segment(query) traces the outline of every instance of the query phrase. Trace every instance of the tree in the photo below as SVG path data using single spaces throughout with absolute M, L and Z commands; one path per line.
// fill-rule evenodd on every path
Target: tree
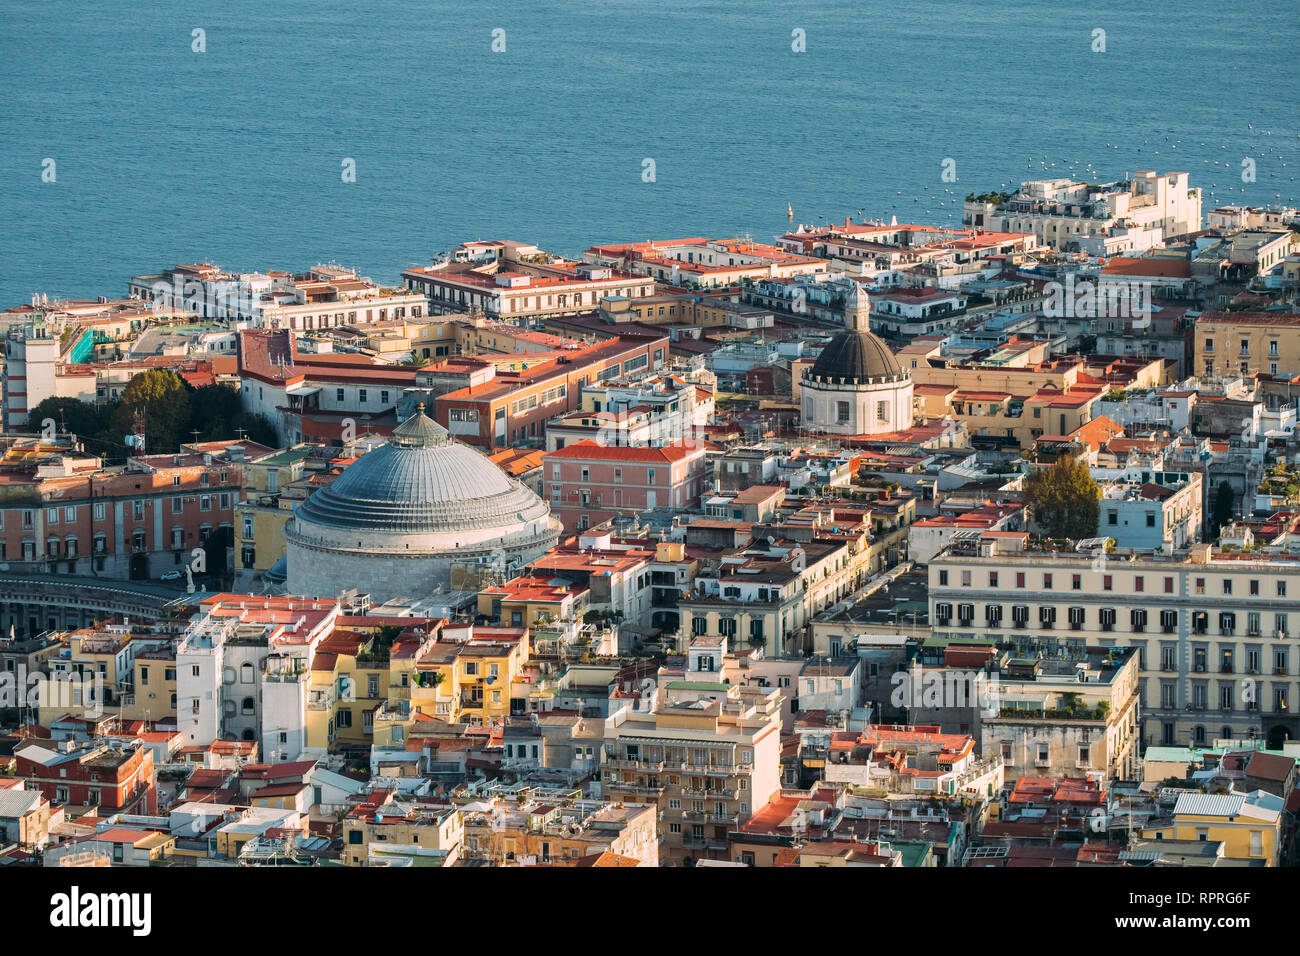
M 138 413 L 144 416 L 147 451 L 151 453 L 166 453 L 175 451 L 185 437 L 184 430 L 190 425 L 191 410 L 189 390 L 179 376 L 167 369 L 149 369 L 134 376 L 123 391 L 122 403 L 114 416 L 114 425 L 120 434 L 129 434 L 135 430 L 135 419 Z
M 1096 536 L 1100 514 L 1099 489 L 1083 460 L 1062 454 L 1050 467 L 1032 472 L 1025 483 L 1026 501 L 1036 522 L 1050 536 L 1077 540 Z
M 215 441 L 236 437 L 232 429 L 232 420 L 242 413 L 241 397 L 238 391 L 224 384 L 214 384 L 192 389 L 190 393 L 192 415 L 187 428 L 187 438 L 198 432 L 200 441 Z
M 1229 523 L 1233 520 L 1235 509 L 1235 493 L 1230 483 L 1222 480 L 1217 487 L 1212 514 L 1212 534 L 1216 539 L 1222 526 Z
M 234 540 L 233 529 L 229 527 L 220 527 L 213 530 L 208 536 L 204 546 L 206 572 L 220 579 L 226 575 L 228 563 L 228 552 L 234 547 Z
M 49 397 L 40 402 L 29 412 L 29 426 L 33 431 L 40 430 L 45 419 L 52 419 L 55 423 L 56 431 L 67 431 L 80 437 L 96 435 L 109 425 L 108 416 L 104 411 L 93 405 L 74 398 L 58 397 Z

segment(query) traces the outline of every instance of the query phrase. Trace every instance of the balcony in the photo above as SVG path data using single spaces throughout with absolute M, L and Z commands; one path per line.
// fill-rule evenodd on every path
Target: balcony
M 634 793 L 641 796 L 658 797 L 665 791 L 663 786 L 634 783 L 609 781 L 608 789 L 612 791 Z
M 663 771 L 666 766 L 672 767 L 663 760 L 655 761 L 623 758 L 606 759 L 603 764 L 606 769 L 615 770 L 633 770 L 645 773 L 655 773 Z
M 688 811 L 682 815 L 685 822 L 694 823 L 721 824 L 731 826 L 738 826 L 740 822 L 739 814 L 718 814 L 711 812 Z
M 730 776 L 738 773 L 751 771 L 753 767 L 752 763 L 746 764 L 742 763 L 734 764 L 710 764 L 700 765 L 687 763 L 681 769 L 687 773 L 710 775 Z

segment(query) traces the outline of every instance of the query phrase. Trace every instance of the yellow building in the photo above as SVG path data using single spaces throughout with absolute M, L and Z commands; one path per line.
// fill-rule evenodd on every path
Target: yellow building
M 125 626 L 111 625 L 104 629 L 83 628 L 56 636 L 66 646 L 47 661 L 51 679 L 42 681 L 39 714 L 40 723 L 45 726 L 62 716 L 85 716 L 105 712 L 126 720 L 161 720 L 175 715 L 176 673 L 175 656 L 169 636 L 133 635 Z M 97 678 L 99 690 L 86 694 L 71 688 L 93 686 Z M 69 678 L 75 679 L 78 684 L 64 683 Z
M 780 733 L 781 693 L 774 689 L 693 681 L 674 681 L 665 685 L 653 713 L 620 710 L 607 724 L 604 787 L 608 799 L 627 804 L 647 804 L 661 813 L 662 859 L 673 866 L 704 858 L 727 859 L 729 832 L 738 828 L 780 791 Z
M 373 858 L 381 853 L 383 858 L 404 857 L 417 865 L 445 865 L 454 862 L 461 846 L 464 832 L 464 820 L 461 812 L 457 807 L 408 804 L 394 800 L 382 805 L 367 804 L 353 809 L 343 821 L 343 862 L 350 866 L 371 866 L 382 862 Z
M 237 860 L 243 847 L 248 841 L 262 837 L 270 830 L 290 830 L 305 834 L 308 830 L 308 817 L 295 811 L 268 807 L 252 806 L 244 810 L 234 819 L 218 827 L 215 831 L 215 856 Z M 214 836 L 210 830 L 209 839 L 211 845 Z
M 1208 378 L 1232 378 L 1242 375 L 1264 374 L 1290 376 L 1300 373 L 1300 316 L 1263 312 L 1205 312 L 1197 320 L 1194 332 L 1194 358 L 1191 373 Z
M 246 466 L 246 488 L 243 500 L 237 503 L 235 508 L 236 548 L 236 568 L 245 573 L 263 573 L 285 556 L 283 529 L 296 501 L 282 493 L 290 484 L 303 478 L 305 461 L 317 449 L 315 445 L 302 444 L 252 460 Z
M 478 593 L 478 614 L 510 626 L 532 628 L 536 625 L 581 619 L 590 594 L 589 589 L 570 584 L 552 584 L 550 578 L 540 578 L 529 575 L 486 588 Z
M 1153 820 L 1142 832 L 1143 839 L 1222 842 L 1224 858 L 1270 867 L 1278 866 L 1282 815 L 1281 799 L 1261 791 L 1251 795 L 1232 793 L 1220 795 L 1208 794 L 1181 794 L 1178 798 L 1171 819 Z
M 537 798 L 515 799 L 497 798 L 490 809 L 475 810 L 466 814 L 462 858 L 499 866 L 571 864 L 603 849 L 650 867 L 657 867 L 659 843 L 655 808 L 648 805 L 593 805 L 591 801 L 571 803 Z
M 456 679 L 459 689 L 457 716 L 459 720 L 475 725 L 487 725 L 510 714 L 510 689 L 529 654 L 528 632 L 524 629 L 474 627 L 472 639 L 458 648 L 455 664 Z

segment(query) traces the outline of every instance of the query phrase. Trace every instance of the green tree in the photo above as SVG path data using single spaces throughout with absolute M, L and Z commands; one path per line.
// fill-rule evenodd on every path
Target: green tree
M 1050 467 L 1036 470 L 1030 474 L 1025 484 L 1026 501 L 1036 522 L 1050 536 L 1077 540 L 1096 536 L 1100 512 L 1098 486 L 1092 478 L 1087 465 L 1083 460 L 1062 454 Z
M 1222 526 L 1229 523 L 1233 520 L 1235 508 L 1235 493 L 1229 482 L 1221 480 L 1216 491 L 1212 514 L 1212 537 L 1217 537 Z
M 226 437 L 237 438 L 242 429 L 245 439 L 273 448 L 281 447 L 276 435 L 274 427 L 265 415 L 242 412 L 233 417 L 231 424 L 232 434 Z
M 238 391 L 224 384 L 213 384 L 190 390 L 191 417 L 188 425 L 186 438 L 191 438 L 194 432 L 198 432 L 200 441 L 216 441 L 237 437 L 232 430 L 232 420 L 242 413 L 241 397 Z
M 115 413 L 113 425 L 122 436 L 134 432 L 136 416 L 141 413 L 144 417 L 147 452 L 152 453 L 168 453 L 176 450 L 180 442 L 187 438 L 183 431 L 190 425 L 191 411 L 189 389 L 176 373 L 166 369 L 149 369 L 134 376 L 123 392 L 121 405 Z
M 45 419 L 53 419 L 57 431 L 67 431 L 80 437 L 96 435 L 109 425 L 108 416 L 104 411 L 91 404 L 73 398 L 51 397 L 43 400 L 34 407 L 29 414 L 29 427 L 34 431 L 40 430 Z

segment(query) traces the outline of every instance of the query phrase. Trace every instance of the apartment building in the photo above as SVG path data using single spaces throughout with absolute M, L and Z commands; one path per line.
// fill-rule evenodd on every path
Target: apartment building
M 1260 791 L 1247 794 L 1235 792 L 1220 794 L 1183 793 L 1179 795 L 1170 817 L 1152 819 L 1142 829 L 1142 839 L 1153 840 L 1205 841 L 1223 844 L 1222 856 L 1241 864 L 1271 867 L 1278 866 L 1282 843 L 1283 801 L 1275 795 Z
M 674 286 L 696 288 L 717 288 L 735 285 L 746 279 L 825 273 L 830 266 L 825 260 L 790 252 L 776 246 L 740 239 L 689 238 L 677 240 L 666 240 L 592 246 L 583 255 L 588 262 L 626 268 L 633 274 L 653 277 L 657 281 Z
M 1101 496 L 1097 535 L 1114 539 L 1117 547 L 1151 551 L 1181 549 L 1199 542 L 1202 525 L 1202 476 L 1198 473 L 1144 471 L 1139 474 L 1101 482 Z
M 468 366 L 463 362 L 455 363 L 456 378 L 470 377 L 463 386 L 442 391 L 433 400 L 434 416 L 457 439 L 485 449 L 542 445 L 547 420 L 576 409 L 582 386 L 651 373 L 665 365 L 668 357 L 668 338 L 656 335 L 627 333 L 594 344 L 578 346 L 553 353 L 530 354 L 523 366 L 512 370 L 499 368 L 497 364 Z M 419 381 L 433 380 L 443 366 L 419 370 Z
M 553 452 L 575 441 L 590 440 L 602 445 L 635 446 L 660 446 L 696 436 L 704 430 L 714 413 L 714 393 L 711 389 L 677 374 L 661 374 L 637 380 L 614 380 L 588 384 L 580 387 L 577 408 L 570 414 L 556 418 L 546 424 L 547 450 Z
M 946 333 L 961 321 L 966 313 L 967 296 L 963 293 L 935 288 L 895 289 L 875 294 L 872 298 L 870 318 L 871 331 L 891 337 L 911 338 L 915 336 Z
M 1193 334 L 1194 356 L 1190 373 L 1209 379 L 1230 379 L 1259 374 L 1288 377 L 1300 374 L 1300 316 L 1267 312 L 1205 312 L 1197 320 Z
M 218 740 L 258 741 L 264 754 L 276 754 L 278 759 L 295 759 L 308 748 L 308 691 L 315 649 L 333 630 L 343 612 L 340 602 L 286 597 L 275 598 L 233 594 L 208 597 L 180 639 L 176 654 L 177 686 L 177 725 L 186 745 L 205 745 Z
M 1046 649 L 1017 639 L 1018 649 L 1001 662 L 989 679 L 991 705 L 981 720 L 981 753 L 1000 754 L 1007 781 L 1043 776 L 1086 777 L 1109 780 L 1136 780 L 1141 741 L 1138 687 L 1138 654 L 1135 648 L 1056 646 Z
M 668 681 L 651 712 L 621 709 L 606 720 L 603 786 L 610 801 L 651 806 L 660 814 L 660 861 L 668 865 L 681 865 L 704 859 L 728 859 L 728 836 L 780 790 L 780 693 L 776 689 L 722 684 L 696 680 Z
M 95 812 L 101 814 L 116 812 L 151 814 L 157 810 L 156 776 L 152 749 L 142 744 L 125 745 L 45 741 L 15 748 L 15 773 L 52 803 L 75 808 L 97 808 Z
M 235 506 L 236 551 L 235 564 L 239 578 L 248 585 L 255 577 L 271 569 L 285 557 L 284 525 L 292 515 L 292 508 L 312 490 L 309 484 L 296 488 L 292 487 L 310 474 L 305 471 L 308 461 L 320 455 L 319 446 L 303 444 L 250 459 L 245 465 L 246 483 L 244 499 Z M 327 460 L 322 456 L 316 460 L 323 465 Z
M 530 794 L 516 799 L 494 798 L 489 809 L 480 802 L 472 809 L 466 808 L 462 857 L 470 865 L 517 866 L 573 865 L 595 854 L 610 853 L 650 868 L 660 865 L 660 838 L 655 807 L 631 800 L 626 805 L 589 800 L 556 800 Z
M 1145 745 L 1203 745 L 1215 739 L 1243 739 L 1255 734 L 1278 748 L 1283 739 L 1300 737 L 1300 719 L 1295 712 L 1300 680 L 1300 651 L 1293 647 L 1300 625 L 1295 596 L 1300 593 L 1300 562 L 1285 556 L 1227 552 L 1201 544 L 1173 554 L 1144 554 L 1133 551 L 1105 552 L 1104 538 L 1079 543 L 1077 550 L 1052 551 L 1029 543 L 1028 535 L 957 541 L 929 562 L 928 573 L 931 622 L 936 637 L 983 637 L 991 642 L 1027 638 L 1046 648 L 1131 647 L 1138 653 L 1138 688 Z
M 1190 186 L 1187 172 L 1161 173 L 1145 170 L 1136 172 L 1130 180 L 1096 185 L 1061 178 L 1022 182 L 1016 192 L 1008 196 L 968 196 L 964 205 L 963 224 L 979 229 L 1032 234 L 1039 243 L 1059 251 L 1069 251 L 1081 238 L 1112 234 L 1113 229 L 1160 229 L 1162 243 L 1200 230 L 1202 223 L 1202 190 Z
M 510 241 L 464 243 L 444 262 L 402 272 L 402 281 L 407 289 L 427 296 L 432 312 L 439 313 L 480 311 L 503 322 L 539 329 L 543 319 L 595 311 L 603 298 L 614 296 L 636 298 L 651 295 L 655 284 L 642 275 L 591 262 L 574 262 L 546 253 L 534 245 Z
M 181 311 L 193 317 L 247 323 L 243 327 L 310 331 L 396 319 L 424 317 L 428 308 L 428 300 L 420 291 L 384 288 L 350 269 L 333 264 L 318 264 L 305 272 L 229 273 L 209 263 L 183 263 L 160 273 L 132 276 L 128 285 L 130 295 L 158 311 Z
M 871 573 L 883 566 L 883 549 L 870 542 L 867 528 L 859 527 L 847 535 L 822 535 L 817 527 L 807 527 L 801 535 L 805 540 L 776 540 L 769 544 L 764 526 L 756 526 L 754 541 L 701 566 L 691 590 L 679 596 L 680 641 L 706 636 L 721 636 L 737 643 L 764 647 L 773 655 L 799 655 L 806 649 L 808 627 L 815 616 L 859 589 Z
M 145 579 L 189 564 L 193 550 L 202 546 L 215 529 L 230 527 L 243 484 L 243 470 L 227 451 L 240 443 L 225 443 L 217 453 L 192 451 L 183 445 L 177 455 L 155 455 L 130 458 L 125 466 L 107 467 L 65 436 L 52 440 L 18 439 L 9 444 L 0 461 L 0 486 L 4 491 L 0 512 L 0 560 L 21 567 L 28 573 L 97 575 L 117 579 Z
M 895 795 L 990 798 L 1001 790 L 1003 783 L 1003 762 L 997 751 L 977 753 L 975 738 L 968 734 L 945 733 L 939 725 L 889 725 L 869 724 L 860 732 L 832 732 L 826 746 L 813 751 L 824 760 L 823 779 L 830 784 L 850 784 L 863 789 L 882 790 Z
M 374 434 L 388 434 L 397 424 L 397 409 L 407 390 L 416 387 L 416 368 L 371 362 L 357 355 L 314 354 L 300 351 L 298 340 L 292 331 L 240 330 L 238 363 L 242 405 L 248 413 L 264 415 L 276 430 L 277 440 L 284 447 L 312 441 L 337 444 Z
M 584 440 L 546 454 L 543 460 L 543 496 L 550 504 L 553 513 L 563 521 L 566 530 L 572 532 L 594 527 L 616 516 L 634 516 L 658 507 L 689 510 L 697 504 L 704 489 L 706 452 L 713 446 L 688 439 L 657 447 L 626 447 L 606 446 Z
M 383 802 L 370 800 L 350 810 L 343 819 L 343 863 L 357 867 L 393 865 L 392 860 L 401 859 L 408 865 L 426 865 L 449 866 L 455 863 L 461 850 L 464 833 L 464 817 L 459 807 L 416 802 L 397 798 L 389 792 Z

